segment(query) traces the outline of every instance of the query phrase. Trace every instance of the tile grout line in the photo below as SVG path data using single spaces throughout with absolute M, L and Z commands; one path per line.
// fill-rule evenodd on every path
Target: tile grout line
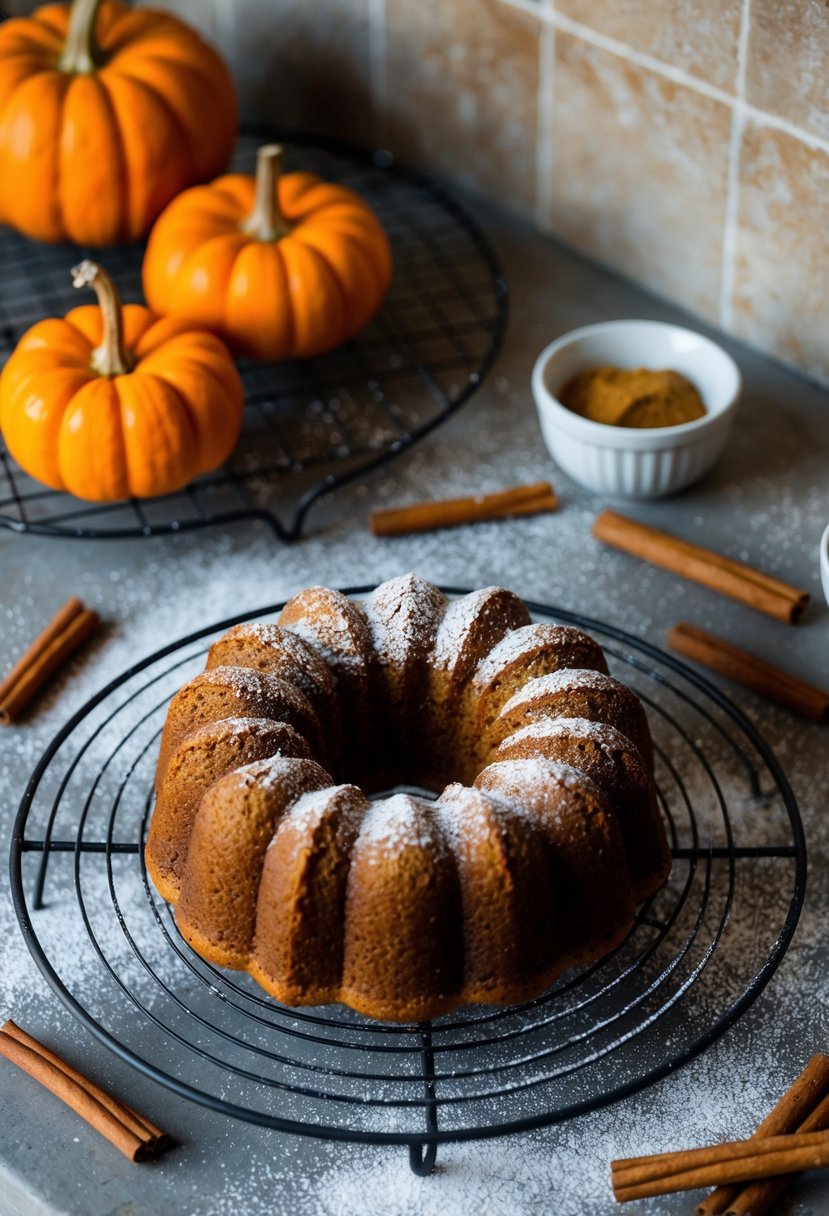
M 788 135 L 812 149 L 829 154 L 829 140 L 815 135 L 785 118 L 771 113 L 734 96 L 694 75 L 603 34 L 554 10 L 541 6 L 536 2 L 530 5 L 528 0 L 499 0 L 504 4 L 524 12 L 532 11 L 543 20 L 553 23 L 561 32 L 570 34 L 588 44 L 623 59 L 729 107 L 740 111 L 743 118 Z
M 733 296 L 736 268 L 736 242 L 739 190 L 739 168 L 742 138 L 745 125 L 745 100 L 748 45 L 751 16 L 751 0 L 743 0 L 737 48 L 737 68 L 735 84 L 735 101 L 732 111 L 728 159 L 727 188 L 722 241 L 719 312 L 719 326 L 730 332 L 733 324 Z
M 378 147 L 382 142 L 384 133 L 387 128 L 388 100 L 387 38 L 385 0 L 368 0 L 369 60 L 372 140 Z
M 599 32 L 554 10 L 549 17 L 561 30 L 613 55 L 627 59 L 639 66 L 701 93 L 718 102 L 729 105 L 733 104 L 734 99 L 725 91 L 681 69 L 656 58 L 629 45 Z
M 535 223 L 540 230 L 548 232 L 552 230 L 551 216 L 554 161 L 554 141 L 553 104 L 555 57 L 555 26 L 550 22 L 541 22 L 539 42 L 539 71 L 536 130 L 536 192 Z M 552 4 L 552 0 L 542 0 L 542 9 Z

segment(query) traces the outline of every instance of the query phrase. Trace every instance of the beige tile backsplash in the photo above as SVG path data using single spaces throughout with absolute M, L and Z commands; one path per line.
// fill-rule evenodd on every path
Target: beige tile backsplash
M 576 246 L 584 248 L 636 280 L 706 317 L 717 318 L 720 299 L 723 231 L 728 189 L 730 114 L 727 105 L 571 35 L 560 33 L 556 40 L 552 78 L 553 104 L 550 227 Z
M 380 140 L 404 159 L 432 168 L 490 196 L 507 196 L 510 207 L 531 213 L 536 197 L 537 104 L 539 89 L 539 17 L 492 0 L 385 0 L 386 85 L 383 109 L 378 124 Z
M 782 118 L 825 140 L 829 140 L 829 6 L 825 0 L 751 0 L 748 66 L 746 78 L 746 98 L 751 104 Z
M 738 336 L 826 381 L 829 364 L 829 150 L 811 147 L 790 133 L 748 121 L 741 140 L 739 210 L 737 218 L 733 308 L 733 327 Z
M 829 384 L 829 0 L 153 0 L 198 24 L 223 50 L 236 70 L 245 115 L 334 133 L 365 144 L 380 144 L 470 190 L 496 199 L 645 286 Z M 0 6 L 17 13 L 35 7 L 29 0 L 0 0 Z
M 701 80 L 730 92 L 735 91 L 738 74 L 738 42 L 743 0 L 556 0 L 555 6 L 558 12 L 625 46 L 634 47 L 640 52 L 693 75 Z

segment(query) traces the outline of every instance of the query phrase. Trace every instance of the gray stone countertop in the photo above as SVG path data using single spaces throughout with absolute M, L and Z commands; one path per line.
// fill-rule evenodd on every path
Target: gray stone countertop
M 72 711 L 131 662 L 204 624 L 279 600 L 314 582 L 338 585 L 378 581 L 412 569 L 437 582 L 474 587 L 500 582 L 528 598 L 593 615 L 660 645 L 669 626 L 682 618 L 734 639 L 813 681 L 829 686 L 829 611 L 820 593 L 816 546 L 829 516 L 829 395 L 731 341 L 745 379 L 744 399 L 730 446 L 714 473 L 678 498 L 629 510 L 638 517 L 737 556 L 812 591 L 812 604 L 802 624 L 792 629 L 600 546 L 590 538 L 590 523 L 601 503 L 553 467 L 542 445 L 528 385 L 534 356 L 552 337 L 580 324 L 618 316 L 686 320 L 675 310 L 495 213 L 481 215 L 505 263 L 511 286 L 511 322 L 506 346 L 485 386 L 458 415 L 405 458 L 339 493 L 313 517 L 314 534 L 293 547 L 279 546 L 259 524 L 137 542 L 66 542 L 0 533 L 0 669 L 6 668 L 71 591 L 102 612 L 111 626 L 18 727 L 0 733 L 0 780 L 4 856 L 21 791 L 41 752 Z M 492 1216 L 555 1212 L 562 1216 L 612 1212 L 608 1163 L 613 1156 L 700 1144 L 750 1133 L 813 1051 L 828 1048 L 826 927 L 829 908 L 826 814 L 829 762 L 826 731 L 734 689 L 730 691 L 770 740 L 798 796 L 808 838 L 810 873 L 805 909 L 793 943 L 772 982 L 734 1028 L 698 1059 L 632 1099 L 563 1126 L 499 1140 L 440 1147 L 438 1172 L 424 1180 L 410 1174 L 404 1149 L 331 1143 L 282 1135 L 211 1113 L 134 1074 L 77 1024 L 46 986 L 25 949 L 4 880 L 0 900 L 0 1016 L 13 1018 L 174 1133 L 181 1144 L 155 1165 L 133 1166 L 30 1079 L 0 1060 L 0 1214 L 241 1216 L 386 1216 L 486 1212 Z M 368 507 L 480 491 L 551 476 L 562 501 L 555 514 L 390 540 L 373 539 L 365 526 Z M 778 1207 L 783 1214 L 829 1211 L 829 1179 L 811 1174 Z M 646 1213 L 692 1212 L 693 1195 L 642 1204 Z

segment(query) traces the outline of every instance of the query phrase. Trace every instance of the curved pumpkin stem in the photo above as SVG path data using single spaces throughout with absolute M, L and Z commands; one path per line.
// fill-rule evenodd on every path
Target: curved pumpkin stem
M 72 269 L 73 286 L 77 288 L 91 287 L 96 293 L 103 320 L 103 339 L 101 345 L 92 351 L 91 366 L 99 375 L 109 377 L 125 374 L 132 369 L 134 362 L 124 343 L 123 328 L 123 313 L 120 297 L 114 282 L 106 270 L 94 261 L 84 260 Z
M 284 151 L 281 145 L 269 144 L 258 148 L 255 182 L 255 199 L 253 211 L 240 225 L 242 231 L 256 240 L 265 241 L 275 241 L 285 236 L 291 231 L 291 227 L 281 212 L 278 201 L 278 184 L 283 165 Z
M 103 56 L 95 35 L 96 22 L 101 0 L 73 0 L 65 42 L 58 66 L 60 70 L 68 73 L 85 74 L 93 73 L 101 64 Z

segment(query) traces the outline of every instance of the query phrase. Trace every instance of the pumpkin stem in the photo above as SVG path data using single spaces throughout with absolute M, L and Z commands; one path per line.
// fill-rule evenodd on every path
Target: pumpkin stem
M 287 235 L 291 229 L 279 207 L 278 196 L 278 184 L 283 165 L 284 151 L 281 145 L 269 144 L 258 148 L 255 182 L 255 198 L 253 210 L 240 226 L 242 231 L 259 241 L 275 241 Z
M 101 345 L 92 351 L 91 366 L 99 375 L 109 377 L 125 374 L 132 369 L 134 362 L 124 343 L 123 326 L 123 312 L 120 297 L 114 282 L 106 270 L 97 263 L 86 259 L 72 269 L 73 286 L 77 288 L 91 287 L 96 293 L 103 320 L 103 339 Z
M 69 73 L 86 74 L 93 73 L 101 64 L 103 57 L 95 35 L 95 27 L 101 0 L 73 0 L 70 13 L 67 33 L 62 53 L 58 63 L 59 70 Z

